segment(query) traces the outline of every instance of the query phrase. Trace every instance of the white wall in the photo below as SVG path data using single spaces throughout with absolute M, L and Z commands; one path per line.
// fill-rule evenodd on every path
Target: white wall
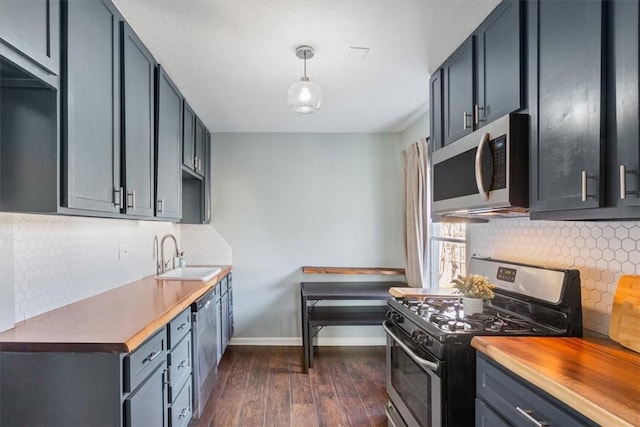
M 349 266 L 403 266 L 401 203 L 401 174 L 397 160 L 400 134 L 213 134 L 213 225 L 233 249 L 235 336 L 236 343 L 262 343 L 299 344 L 300 330 L 299 282 L 335 279 L 337 277 L 303 276 L 299 268 L 304 265 Z M 382 332 L 373 328 L 327 328 L 321 332 L 327 338 L 349 337 L 350 342 L 369 337 L 380 340 Z
M 180 238 L 180 227 L 171 223 L 60 216 L 0 214 L 0 331 L 13 327 L 14 323 L 87 297 L 134 281 L 155 274 L 156 265 L 153 255 L 153 236 L 171 233 Z M 121 243 L 127 252 L 119 257 Z

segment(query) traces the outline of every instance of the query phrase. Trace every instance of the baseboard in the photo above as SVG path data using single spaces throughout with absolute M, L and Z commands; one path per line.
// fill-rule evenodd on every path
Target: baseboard
M 233 337 L 230 342 L 230 345 L 243 346 L 302 346 L 301 337 Z M 321 346 L 383 346 L 386 344 L 385 337 L 320 337 L 315 340 L 314 345 Z

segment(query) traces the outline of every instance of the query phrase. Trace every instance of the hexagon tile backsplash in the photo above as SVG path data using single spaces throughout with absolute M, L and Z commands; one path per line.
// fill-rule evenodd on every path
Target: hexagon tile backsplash
M 56 216 L 4 214 L 0 215 L 0 248 L 1 252 L 0 263 L 2 269 L 0 276 L 0 330 L 11 328 L 12 324 L 81 299 L 154 274 L 155 268 L 153 237 L 171 233 L 180 239 L 180 225 L 161 222 Z M 14 301 L 14 314 L 10 309 L 8 301 Z
M 470 225 L 469 253 L 509 260 L 579 270 L 582 284 L 583 327 L 604 334 L 608 334 L 612 303 L 618 280 L 623 274 L 640 274 L 640 222 L 575 222 L 553 221 L 531 221 L 525 218 L 493 220 L 485 224 L 474 224 Z

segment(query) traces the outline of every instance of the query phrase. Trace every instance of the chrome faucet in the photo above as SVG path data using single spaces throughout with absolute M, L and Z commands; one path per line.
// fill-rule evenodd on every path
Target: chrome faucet
M 159 253 L 159 243 L 158 236 L 154 234 L 154 247 L 153 258 L 156 263 L 156 274 L 161 274 L 162 270 L 161 266 L 161 262 L 159 258 L 160 254 Z
M 170 237 L 173 240 L 175 249 L 175 256 L 172 257 L 172 269 L 175 269 L 175 260 L 179 255 L 178 245 L 175 237 L 171 234 L 167 234 L 162 238 L 160 243 L 161 255 L 161 273 L 166 272 L 169 261 L 165 262 L 164 251 L 164 244 L 166 239 Z

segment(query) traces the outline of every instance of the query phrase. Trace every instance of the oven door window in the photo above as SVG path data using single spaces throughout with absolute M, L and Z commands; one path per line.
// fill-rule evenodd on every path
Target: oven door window
M 393 401 L 393 394 L 397 395 L 400 402 L 395 402 L 399 410 L 410 426 L 415 423 L 421 426 L 436 426 L 441 423 L 441 380 L 437 372 L 419 365 L 401 346 L 397 345 L 393 338 L 388 337 L 389 363 L 389 389 Z M 438 361 L 429 354 L 419 350 L 409 342 L 405 342 L 416 356 L 424 359 L 431 360 L 440 365 L 438 372 L 442 370 L 443 361 Z

